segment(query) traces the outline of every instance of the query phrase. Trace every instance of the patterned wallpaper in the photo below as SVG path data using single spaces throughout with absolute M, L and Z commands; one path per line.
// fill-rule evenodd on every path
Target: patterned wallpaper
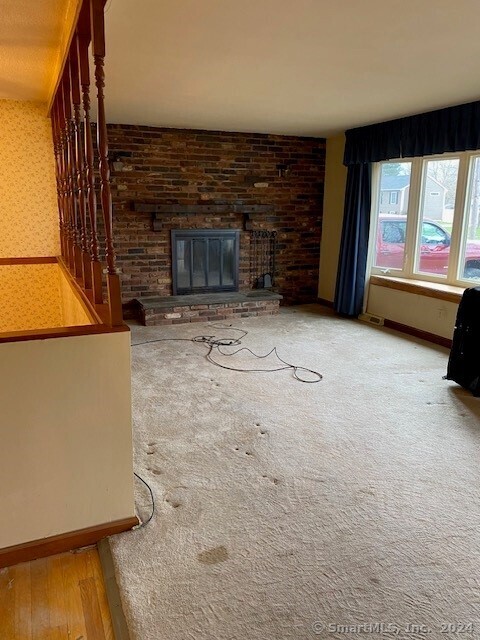
M 92 324 L 70 287 L 61 270 L 57 264 L 35 264 L 33 265 L 0 265 L 0 332 L 29 330 L 67 326 Z
M 62 322 L 63 326 L 74 326 L 91 324 L 90 320 L 76 296 L 73 292 L 69 283 L 62 270 L 58 267 L 59 277 L 59 285 L 61 302 L 62 318 Z
M 57 255 L 59 251 L 58 221 L 54 159 L 50 123 L 46 115 L 46 105 L 23 101 L 0 100 L 0 257 L 24 257 Z
M 0 265 L 0 303 L 1 307 L 0 320 L 0 331 L 14 331 L 62 326 L 63 322 L 60 301 L 58 266 L 54 264 L 40 264 L 36 265 Z

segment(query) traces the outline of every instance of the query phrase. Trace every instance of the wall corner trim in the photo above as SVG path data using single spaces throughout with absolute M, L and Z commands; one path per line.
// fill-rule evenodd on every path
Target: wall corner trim
M 333 301 L 331 301 L 327 299 L 319 297 L 317 299 L 318 304 L 325 306 L 329 308 L 333 308 L 334 304 Z
M 139 524 L 137 516 L 130 517 L 90 527 L 20 544 L 0 549 L 0 568 L 2 568 L 64 552 L 69 551 L 96 543 L 102 539 L 131 529 Z

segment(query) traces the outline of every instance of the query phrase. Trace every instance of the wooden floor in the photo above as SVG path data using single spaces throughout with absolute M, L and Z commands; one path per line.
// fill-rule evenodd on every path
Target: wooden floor
M 114 636 L 97 547 L 74 553 L 66 553 L 17 565 L 13 567 L 0 570 L 0 640 L 113 640 Z

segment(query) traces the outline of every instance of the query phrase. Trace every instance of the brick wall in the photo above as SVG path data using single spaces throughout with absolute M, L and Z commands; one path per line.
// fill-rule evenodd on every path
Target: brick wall
M 252 285 L 250 270 L 250 237 L 244 227 L 277 230 L 276 288 L 284 297 L 286 304 L 314 301 L 317 295 L 325 158 L 325 139 L 319 139 L 268 135 L 167 129 L 126 125 L 109 125 L 110 156 L 120 163 L 112 172 L 112 191 L 114 207 L 114 228 L 118 260 L 121 275 L 124 301 L 147 296 L 166 296 L 172 294 L 170 229 L 233 228 L 242 229 L 240 247 L 240 290 L 250 289 Z M 243 214 L 230 212 L 211 214 L 161 214 L 159 231 L 153 231 L 151 215 L 132 211 L 132 202 L 163 204 L 225 204 L 270 205 L 273 209 L 266 213 L 252 213 L 247 221 Z M 288 174 L 280 178 L 278 164 L 289 167 Z M 267 187 L 255 187 L 254 182 L 268 183 Z

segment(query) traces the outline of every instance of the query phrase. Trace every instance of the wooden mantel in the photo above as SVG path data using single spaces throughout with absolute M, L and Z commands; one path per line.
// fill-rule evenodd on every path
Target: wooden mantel
M 267 213 L 274 210 L 273 205 L 250 205 L 231 203 L 227 203 L 221 204 L 217 203 L 193 204 L 186 205 L 178 204 L 167 204 L 163 205 L 157 204 L 148 204 L 133 202 L 133 210 L 140 213 L 167 214 L 174 214 L 217 213 L 239 213 L 243 214 L 260 213 Z
M 247 222 L 252 214 L 268 213 L 274 211 L 274 205 L 249 205 L 232 202 L 228 203 L 209 202 L 185 205 L 179 204 L 153 204 L 134 202 L 132 204 L 133 211 L 143 213 L 150 213 L 152 217 L 154 231 L 163 231 L 163 216 L 173 215 L 217 214 L 236 213 L 243 215 L 243 225 L 246 230 L 250 224 Z

